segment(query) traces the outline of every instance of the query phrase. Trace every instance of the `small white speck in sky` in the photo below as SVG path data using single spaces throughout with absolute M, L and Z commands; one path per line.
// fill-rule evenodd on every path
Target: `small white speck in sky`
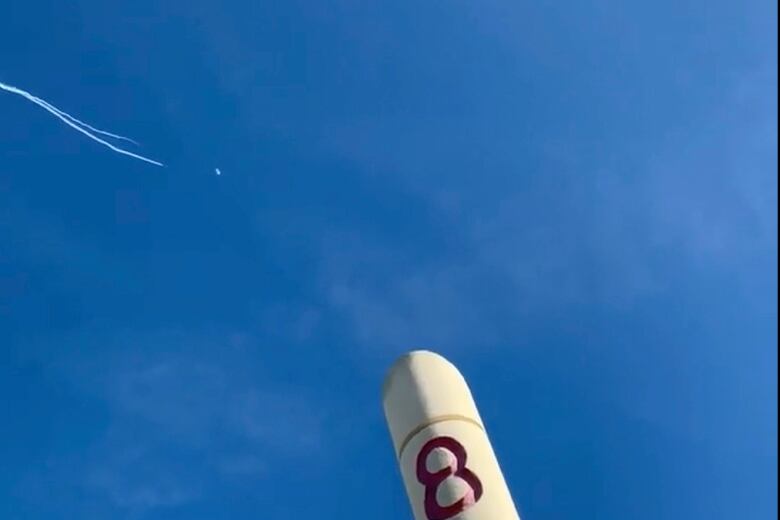
M 221 171 L 219 168 L 215 168 L 215 172 L 217 176 L 221 175 L 222 172 Z

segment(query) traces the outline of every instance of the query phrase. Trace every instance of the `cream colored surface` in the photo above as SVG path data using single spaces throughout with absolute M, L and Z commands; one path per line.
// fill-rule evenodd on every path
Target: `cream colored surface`
M 427 441 L 440 436 L 452 437 L 465 447 L 468 455 L 466 466 L 482 481 L 483 495 L 473 506 L 451 518 L 455 520 L 519 520 L 518 515 L 468 386 L 459 371 L 443 357 L 429 351 L 414 351 L 400 358 L 390 370 L 383 389 L 383 404 L 394 447 L 401 467 L 401 472 L 416 520 L 429 520 L 424 509 L 424 486 L 418 481 L 416 471 L 417 459 L 421 449 Z M 465 483 L 456 477 L 450 477 L 438 488 L 439 504 L 444 506 L 454 502 L 464 495 Z M 430 467 L 431 461 L 428 468 L 433 472 L 441 468 Z

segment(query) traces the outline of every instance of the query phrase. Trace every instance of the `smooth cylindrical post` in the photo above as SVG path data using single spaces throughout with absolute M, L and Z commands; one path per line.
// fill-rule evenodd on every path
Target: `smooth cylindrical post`
M 405 487 L 411 503 L 415 520 L 520 520 L 515 507 L 470 391 L 462 375 L 452 364 L 438 354 L 426 351 L 414 351 L 400 358 L 390 370 L 383 388 L 383 406 Z

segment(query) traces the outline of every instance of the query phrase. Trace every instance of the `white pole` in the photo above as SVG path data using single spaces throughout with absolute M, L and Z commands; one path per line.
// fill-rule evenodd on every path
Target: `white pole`
M 426 351 L 414 351 L 400 358 L 390 370 L 383 388 L 383 406 L 406 490 L 411 503 L 415 520 L 520 520 L 515 507 L 470 391 L 462 375 L 452 364 L 438 354 Z

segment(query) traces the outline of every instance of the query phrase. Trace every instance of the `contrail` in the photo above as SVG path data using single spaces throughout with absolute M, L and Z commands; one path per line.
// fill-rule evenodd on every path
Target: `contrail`
M 164 167 L 162 163 L 118 147 L 94 134 L 98 134 L 115 139 L 123 140 L 137 144 L 128 138 L 97 129 L 64 112 L 45 101 L 19 88 L 0 82 L 0 89 L 20 96 L 30 101 L 44 109 L 71 127 L 95 141 L 120 154 L 125 155 L 157 166 Z
M 136 146 L 140 146 L 140 144 L 131 138 L 111 133 L 100 129 L 95 128 L 86 123 L 55 107 L 42 99 L 35 96 L 31 96 L 35 98 L 35 102 L 39 104 L 45 104 L 47 109 L 55 111 L 75 123 L 94 133 L 103 135 L 111 138 L 128 142 Z
M 99 129 L 95 128 L 84 122 L 59 109 L 44 100 L 15 87 L 3 84 L 0 81 L 0 86 L 7 90 L 24 96 L 40 106 L 44 106 L 47 110 L 54 111 L 67 118 L 77 124 L 94 133 L 99 134 L 119 140 L 127 141 L 137 146 L 141 146 L 137 142 L 127 137 L 115 134 Z

